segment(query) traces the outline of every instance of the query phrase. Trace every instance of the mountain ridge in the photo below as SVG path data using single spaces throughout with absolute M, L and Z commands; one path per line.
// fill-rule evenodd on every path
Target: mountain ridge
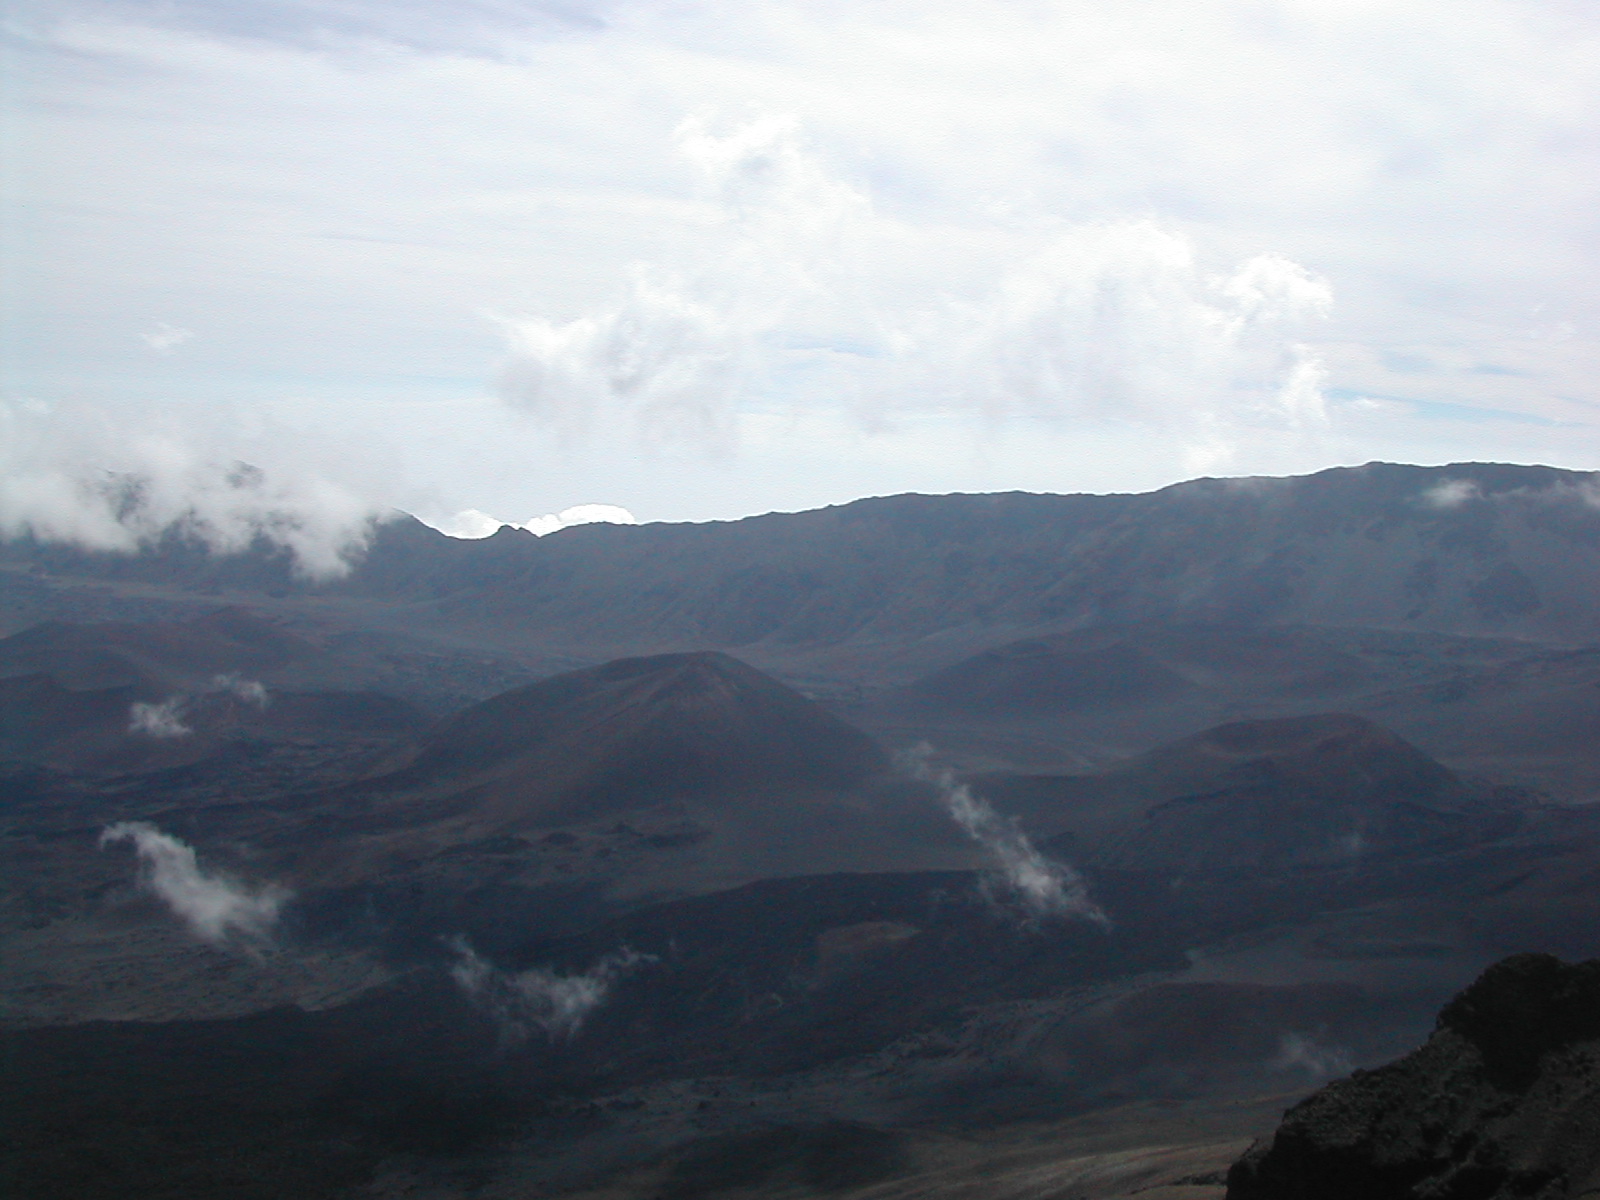
M 1431 467 L 1375 463 L 1295 477 L 1193 480 L 1141 495 L 1017 494 L 876 497 L 821 509 L 699 524 L 585 525 L 541 537 L 508 527 L 479 542 L 453 540 L 409 518 L 378 526 L 366 554 L 344 578 L 316 583 L 296 578 L 286 556 L 260 547 L 246 555 L 217 559 L 173 536 L 131 558 L 22 541 L 0 546 L 0 559 L 45 577 L 175 581 L 185 590 L 377 600 L 414 609 L 439 623 L 538 630 L 548 644 L 659 650 L 934 636 L 974 626 L 1078 628 L 1143 620 L 1361 625 L 1517 636 L 1570 644 L 1600 640 L 1600 614 L 1588 599 L 1600 585 L 1600 474 L 1544 467 L 1470 463 Z

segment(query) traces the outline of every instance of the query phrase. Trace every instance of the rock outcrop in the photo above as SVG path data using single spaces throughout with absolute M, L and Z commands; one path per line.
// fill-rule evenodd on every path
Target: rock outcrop
M 1396 1062 L 1331 1084 L 1289 1111 L 1274 1136 L 1252 1148 L 1229 1172 L 1227 1200 L 1573 1200 L 1600 1195 L 1600 959 L 1569 965 L 1547 954 L 1523 954 L 1496 963 L 1441 1011 L 1436 1030 L 1424 1046 Z

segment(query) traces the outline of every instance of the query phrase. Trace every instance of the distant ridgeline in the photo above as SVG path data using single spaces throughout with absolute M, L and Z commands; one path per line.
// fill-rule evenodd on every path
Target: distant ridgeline
M 1464 464 L 1433 468 L 1370 463 L 1301 477 L 1192 481 L 1143 495 L 899 495 L 804 512 L 699 524 L 585 525 L 540 538 L 509 526 L 481 542 L 451 539 L 404 515 L 378 527 L 365 555 L 343 579 L 317 582 L 296 577 L 286 552 L 263 546 L 248 554 L 217 558 L 174 534 L 135 557 L 89 552 L 24 539 L 0 545 L 0 564 L 29 569 L 30 588 L 73 579 L 153 583 L 201 595 L 322 595 L 397 604 L 447 621 L 537 630 L 552 643 L 660 649 L 917 637 L 955 628 L 1081 627 L 1142 621 L 1248 624 L 1304 623 L 1522 636 L 1571 645 L 1600 638 L 1600 474 L 1531 466 Z

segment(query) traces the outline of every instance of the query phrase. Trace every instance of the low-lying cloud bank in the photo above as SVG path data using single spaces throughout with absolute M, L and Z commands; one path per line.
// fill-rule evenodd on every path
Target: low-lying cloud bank
M 463 937 L 450 942 L 457 959 L 451 974 L 464 991 L 492 1014 L 507 1038 L 524 1041 L 536 1027 L 553 1042 L 574 1038 L 592 1012 L 605 1002 L 617 982 L 640 966 L 657 961 L 653 955 L 639 953 L 627 948 L 605 956 L 583 973 L 564 975 L 536 968 L 516 973 L 502 972 L 480 957 Z
M 123 842 L 132 842 L 139 859 L 140 886 L 157 896 L 199 937 L 216 945 L 235 939 L 258 943 L 269 939 L 290 892 L 274 883 L 253 888 L 200 867 L 193 847 L 145 822 L 121 822 L 108 826 L 100 836 L 101 847 Z
M 987 801 L 977 796 L 947 768 L 934 768 L 929 761 L 931 750 L 925 743 L 903 757 L 904 768 L 916 779 L 934 785 L 940 803 L 960 827 L 992 856 L 1004 881 L 1025 910 L 1034 918 L 1082 919 L 1107 929 L 1111 922 L 1104 910 L 1091 899 L 1086 881 L 1070 866 L 1044 858 L 1014 819 L 997 814 Z
M 315 579 L 342 575 L 365 547 L 375 523 L 387 515 L 374 504 L 314 473 L 268 473 L 182 432 L 129 428 L 125 421 L 97 408 L 0 401 L 0 538 L 30 537 L 104 551 L 132 553 L 174 532 L 197 541 L 215 553 L 238 553 L 261 541 L 288 551 L 298 573 Z

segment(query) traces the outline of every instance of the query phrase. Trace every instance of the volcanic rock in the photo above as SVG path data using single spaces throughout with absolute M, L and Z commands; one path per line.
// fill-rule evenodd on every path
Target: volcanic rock
M 1331 1084 L 1290 1110 L 1272 1138 L 1253 1147 L 1229 1172 L 1227 1200 L 1569 1200 L 1600 1194 L 1600 959 L 1569 965 L 1547 954 L 1523 954 L 1496 963 L 1441 1011 L 1435 1033 L 1424 1046 L 1393 1064 Z
M 105 753 L 127 742 L 131 705 L 141 697 L 137 689 L 127 686 L 78 691 L 64 687 L 49 675 L 37 673 L 0 679 L 0 758 L 19 761 L 76 763 Z

